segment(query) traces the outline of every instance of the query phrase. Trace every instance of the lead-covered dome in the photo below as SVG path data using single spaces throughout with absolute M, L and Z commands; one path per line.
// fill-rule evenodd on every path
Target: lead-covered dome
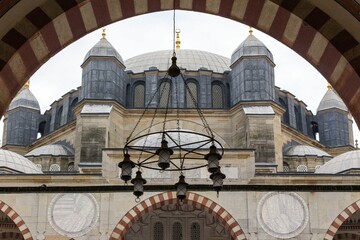
M 352 170 L 360 170 L 360 150 L 353 150 L 355 151 L 350 151 L 339 155 L 335 157 L 326 163 L 318 169 L 317 169 L 315 173 L 324 173 L 331 174 L 342 173 L 346 173 Z
M 26 158 L 16 153 L 6 150 L 0 149 L 0 173 L 16 173 L 37 174 L 41 174 L 42 172 L 35 164 Z
M 16 109 L 14 108 L 21 107 L 28 108 L 41 111 L 40 110 L 40 107 L 38 102 L 34 95 L 32 93 L 28 88 L 24 88 L 12 101 L 9 106 L 9 110 Z
M 345 104 L 335 91 L 333 90 L 331 86 L 328 86 L 328 90 L 327 91 L 320 102 L 320 103 L 317 109 L 317 112 L 329 109 L 336 108 L 344 111 L 348 111 L 348 110 Z
M 104 37 L 100 39 L 100 41 L 91 48 L 86 55 L 84 59 L 84 62 L 88 60 L 88 58 L 93 57 L 113 57 L 117 60 L 123 65 L 125 65 L 121 56 L 114 47 L 110 44 L 105 37 Z
M 45 145 L 34 149 L 25 155 L 25 157 L 30 157 L 49 156 L 73 156 L 74 154 L 74 150 L 71 148 L 67 146 L 58 144 L 51 144 L 49 145 Z
M 269 49 L 258 39 L 253 35 L 251 33 L 235 50 L 232 54 L 231 59 L 231 65 L 233 64 L 242 57 L 247 56 L 264 56 L 268 57 L 273 63 L 273 56 Z
M 332 157 L 331 155 L 326 152 L 322 150 L 311 146 L 305 145 L 295 145 L 287 148 L 285 150 L 283 154 L 285 155 L 283 156 L 308 156 L 327 157 Z
M 178 66 L 189 71 L 197 71 L 200 69 L 204 69 L 211 70 L 218 73 L 222 73 L 230 70 L 230 59 L 216 54 L 204 51 L 196 50 L 185 49 L 181 49 L 176 51 L 177 63 Z M 126 70 L 130 70 L 136 73 L 142 72 L 148 70 L 152 67 L 155 67 L 161 71 L 167 71 L 171 64 L 171 58 L 173 55 L 173 50 L 162 50 L 143 54 L 136 56 L 125 61 Z

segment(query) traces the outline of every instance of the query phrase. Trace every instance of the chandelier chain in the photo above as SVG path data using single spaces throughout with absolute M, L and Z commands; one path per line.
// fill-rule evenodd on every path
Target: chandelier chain
M 175 5 L 176 0 L 173 0 L 173 56 L 176 56 L 175 48 L 176 44 L 175 36 L 176 32 L 176 16 L 175 11 L 176 3 Z

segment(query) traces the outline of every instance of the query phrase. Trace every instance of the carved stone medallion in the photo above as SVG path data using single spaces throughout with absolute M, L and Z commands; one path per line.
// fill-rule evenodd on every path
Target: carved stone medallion
M 48 218 L 51 225 L 55 231 L 62 235 L 69 237 L 79 237 L 84 235 L 90 231 L 96 224 L 98 220 L 99 216 L 99 207 L 94 197 L 90 194 L 59 194 L 55 196 L 50 205 L 48 211 Z
M 258 221 L 265 232 L 272 236 L 277 238 L 286 239 L 295 237 L 301 233 L 305 228 L 308 222 L 309 215 L 307 206 L 305 202 L 298 194 L 294 193 L 286 193 L 272 192 L 265 195 L 260 201 L 257 210 L 257 215 Z

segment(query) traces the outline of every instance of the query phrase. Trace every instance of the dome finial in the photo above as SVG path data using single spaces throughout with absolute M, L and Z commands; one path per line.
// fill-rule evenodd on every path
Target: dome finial
M 29 80 L 25 83 L 24 87 L 27 89 L 29 89 L 30 85 L 30 80 Z
M 332 90 L 332 87 L 330 83 L 328 83 L 327 86 L 328 90 Z
M 104 28 L 101 30 L 103 31 L 102 34 L 102 38 L 105 39 L 106 35 L 106 31 L 105 33 L 106 29 Z
M 180 48 L 181 41 L 180 40 L 180 34 L 181 30 L 180 29 L 176 29 L 176 43 L 175 41 L 176 45 L 176 49 L 179 50 Z
M 252 35 L 253 32 L 252 27 L 249 27 L 249 35 Z

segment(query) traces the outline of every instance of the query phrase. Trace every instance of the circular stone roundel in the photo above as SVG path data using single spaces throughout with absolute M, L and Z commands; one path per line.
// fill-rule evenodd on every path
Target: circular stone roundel
M 55 231 L 62 235 L 69 237 L 79 237 L 84 235 L 90 231 L 96 224 L 98 220 L 99 216 L 99 207 L 94 197 L 90 194 L 59 194 L 55 196 L 50 205 L 48 211 L 48 218 L 51 225 Z
M 287 193 L 271 192 L 262 197 L 259 203 L 257 210 L 257 215 L 258 221 L 265 232 L 274 237 L 283 239 L 292 238 L 298 235 L 303 231 L 306 226 L 308 222 L 309 215 L 307 206 L 305 202 L 298 194 L 294 193 Z

